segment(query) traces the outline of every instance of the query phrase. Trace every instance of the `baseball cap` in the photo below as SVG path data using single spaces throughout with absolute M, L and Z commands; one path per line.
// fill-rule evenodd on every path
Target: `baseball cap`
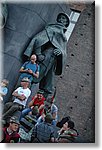
M 20 81 L 23 82 L 30 82 L 30 80 L 26 77 L 25 77 Z
M 13 116 L 12 118 L 11 116 L 9 123 L 15 123 L 19 125 L 20 125 L 19 119 L 17 117 Z

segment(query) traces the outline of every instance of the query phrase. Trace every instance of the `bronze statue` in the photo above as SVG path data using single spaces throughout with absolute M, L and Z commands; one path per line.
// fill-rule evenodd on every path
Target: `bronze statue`
M 39 89 L 43 90 L 46 97 L 49 94 L 51 94 L 53 89 L 53 81 L 54 73 L 57 75 L 61 75 L 62 73 L 63 68 L 63 64 L 65 60 L 66 56 L 66 46 L 67 40 L 65 34 L 66 31 L 69 24 L 69 19 L 68 15 L 64 13 L 60 13 L 57 17 L 57 22 L 54 24 L 48 24 L 43 31 L 42 31 L 36 35 L 34 37 L 31 41 L 24 53 L 26 56 L 30 57 L 33 53 L 37 55 L 37 59 L 40 66 L 40 70 L 39 77 L 38 79 L 35 78 L 33 82 L 35 83 L 39 83 Z

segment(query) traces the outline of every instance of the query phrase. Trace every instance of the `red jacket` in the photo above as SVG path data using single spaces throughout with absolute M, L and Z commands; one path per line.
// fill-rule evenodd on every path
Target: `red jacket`
M 2 143 L 18 143 L 20 138 L 20 136 L 17 132 L 13 132 L 13 133 L 9 135 L 7 131 L 7 127 L 6 127 L 4 128 L 3 129 L 3 136 L 2 134 L 3 138 L 4 139 L 0 142 Z

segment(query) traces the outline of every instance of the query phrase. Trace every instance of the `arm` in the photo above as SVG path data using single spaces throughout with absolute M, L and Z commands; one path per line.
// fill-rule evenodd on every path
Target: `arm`
M 32 107 L 34 103 L 34 100 L 31 100 L 28 105 L 28 107 Z
M 52 115 L 53 119 L 56 119 L 57 113 L 58 112 L 54 112 Z
M 0 94 L 3 96 L 5 96 L 8 92 L 8 90 L 5 86 L 4 88 L 0 90 Z
M 16 97 L 22 101 L 23 101 L 27 98 L 26 97 L 25 95 L 21 95 L 17 93 L 19 92 L 15 91 L 11 94 Z
M 44 104 L 42 104 L 41 106 L 40 104 L 39 110 L 43 109 L 44 108 Z
M 24 69 L 24 67 L 20 67 L 22 68 L 18 71 L 21 73 L 28 73 L 28 69 Z
M 38 70 L 35 74 L 31 69 L 24 69 L 24 67 L 20 67 L 22 68 L 18 71 L 21 73 L 28 73 L 32 75 L 37 78 L 39 77 L 39 73 Z
M 28 107 L 32 107 L 34 103 L 34 101 L 37 97 L 37 93 L 33 98 L 32 96 L 32 100 L 29 102 Z
M 32 75 L 37 78 L 39 77 L 39 72 L 34 73 L 33 71 Z
M 39 72 L 34 73 L 31 69 L 28 69 L 27 73 L 31 74 L 32 75 L 37 78 L 39 77 Z

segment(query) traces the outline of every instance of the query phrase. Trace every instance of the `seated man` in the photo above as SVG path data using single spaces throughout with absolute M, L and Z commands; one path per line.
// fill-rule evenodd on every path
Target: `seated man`
M 52 127 L 51 123 L 53 119 L 51 114 L 49 113 L 47 114 L 46 114 L 45 118 L 45 122 L 43 122 L 39 124 L 36 125 L 33 129 L 33 131 L 31 137 L 31 142 L 34 143 L 46 143 L 55 142 L 55 132 L 53 126 Z
M 58 118 L 58 107 L 52 102 L 54 101 L 49 102 L 45 101 L 45 111 L 50 112 L 52 114 L 53 122 L 52 120 L 52 125 L 56 126 Z
M 31 136 L 32 130 L 34 126 L 37 122 L 37 118 L 39 111 L 38 113 L 38 108 L 39 107 L 35 106 L 32 111 L 32 115 L 27 115 L 23 118 L 21 118 L 20 123 L 21 124 L 19 129 L 19 133 L 21 138 L 20 142 L 24 143 L 27 142 L 27 143 L 30 142 L 31 138 Z
M 44 103 L 45 99 L 41 90 L 40 89 L 37 93 L 37 96 L 36 94 L 33 98 L 32 96 L 32 100 L 33 101 L 29 102 L 28 107 L 30 108 L 26 108 L 26 109 L 22 111 L 22 116 L 20 117 L 23 117 L 29 113 L 30 112 L 32 112 L 32 109 L 36 106 L 38 106 L 39 114 L 40 115 L 43 113 L 44 109 Z
M 18 143 L 20 140 L 20 135 L 18 134 L 19 124 L 20 126 L 19 120 L 15 117 L 11 117 L 9 122 L 9 126 L 4 128 L 3 129 L 2 135 L 2 139 L 1 143 Z
M 53 119 L 52 124 L 52 125 L 56 126 L 56 125 L 58 118 L 58 109 L 56 105 L 54 104 L 56 92 L 56 86 L 55 89 L 53 96 L 52 95 L 47 98 L 45 102 L 44 100 L 44 113 L 38 118 L 37 123 L 43 122 L 44 120 L 45 114 L 47 113 L 51 113 Z
M 37 58 L 36 55 L 33 54 L 30 58 L 30 61 L 25 62 L 21 68 L 20 70 L 21 76 L 20 74 L 20 79 L 25 78 L 23 77 L 27 77 L 31 82 L 32 83 L 33 83 L 33 79 L 34 77 L 37 78 L 39 77 L 39 66 L 36 62 Z
M 3 118 L 5 121 L 8 117 L 13 115 L 14 113 L 15 112 L 20 110 L 21 111 L 25 108 L 26 104 L 27 101 L 29 96 L 30 96 L 31 92 L 31 90 L 27 87 L 29 87 L 30 81 L 28 78 L 23 78 L 21 81 L 21 87 L 19 87 L 14 91 L 12 95 L 15 97 L 13 102 L 9 102 L 5 104 L 4 109 Z

